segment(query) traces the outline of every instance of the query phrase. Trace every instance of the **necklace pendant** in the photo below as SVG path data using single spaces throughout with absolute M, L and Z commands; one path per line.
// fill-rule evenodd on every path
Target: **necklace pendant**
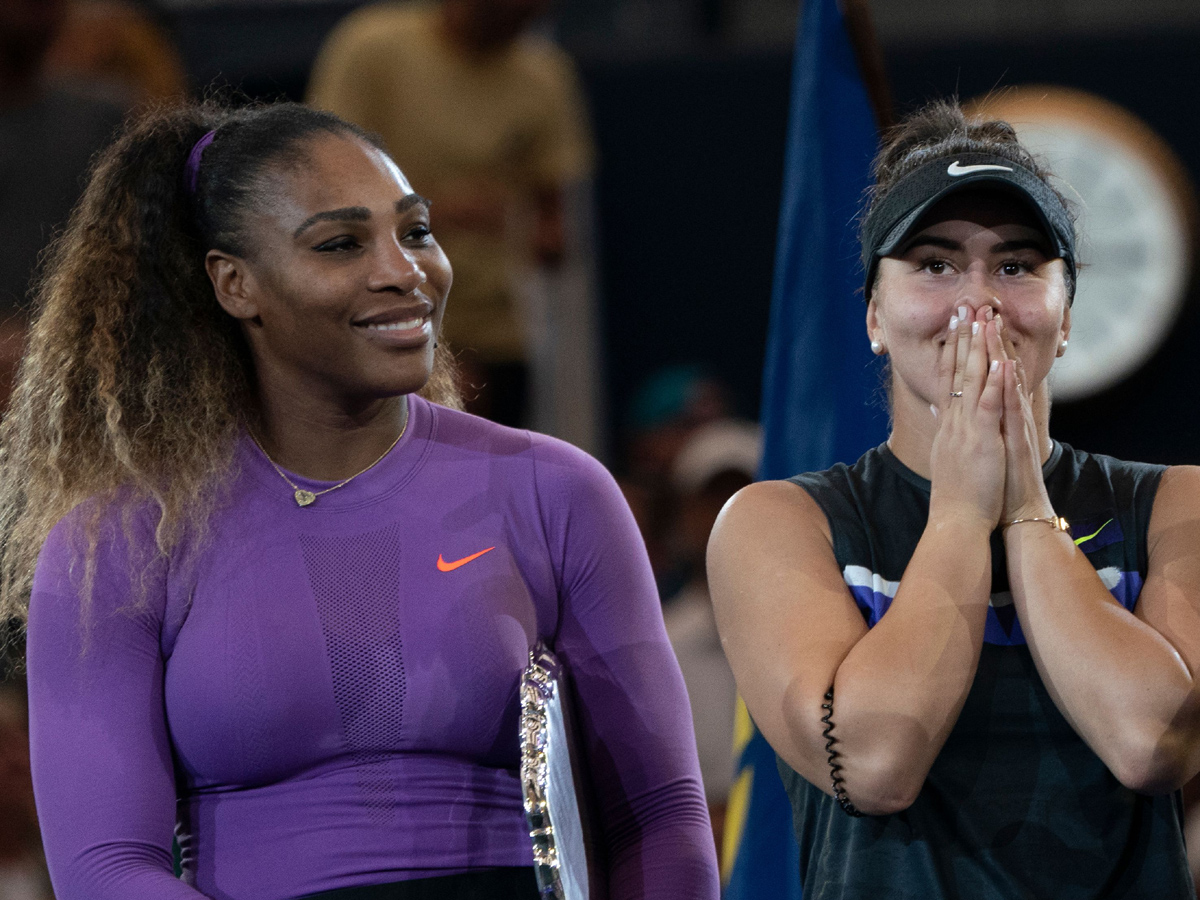
M 316 494 L 310 491 L 299 489 L 295 489 L 294 496 L 296 502 L 299 507 L 305 507 L 312 504 L 316 499 Z

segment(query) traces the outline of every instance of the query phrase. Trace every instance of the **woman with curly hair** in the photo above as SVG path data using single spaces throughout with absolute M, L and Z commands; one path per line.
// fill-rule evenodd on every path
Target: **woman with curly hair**
M 537 639 L 546 640 L 572 672 L 605 881 L 611 898 L 716 898 L 715 862 L 684 691 L 662 624 L 651 573 L 630 515 L 609 475 L 585 454 L 550 438 L 501 427 L 461 413 L 446 348 L 437 344 L 452 271 L 431 233 L 429 206 L 372 138 L 334 116 L 288 104 L 232 111 L 210 105 L 159 112 L 133 122 L 97 163 L 84 197 L 52 253 L 3 439 L 0 521 L 3 614 L 27 619 L 34 780 L 49 865 L 59 900 L 537 897 L 518 775 L 518 678 Z M 182 852 L 182 881 L 172 874 L 172 827 Z
M 723 510 L 709 547 L 710 580 L 718 621 L 739 688 L 757 724 L 775 749 L 793 807 L 805 900 L 1080 898 L 1191 900 L 1195 896 L 1184 855 L 1179 788 L 1200 769 L 1200 469 L 1130 463 L 1074 449 L 1050 438 L 1048 372 L 1068 347 L 1076 268 L 1074 219 L 1044 170 L 1003 122 L 969 122 L 956 105 L 943 103 L 921 110 L 890 134 L 876 162 L 877 185 L 862 228 L 867 336 L 877 354 L 888 355 L 892 421 L 890 438 L 852 465 L 747 487 Z

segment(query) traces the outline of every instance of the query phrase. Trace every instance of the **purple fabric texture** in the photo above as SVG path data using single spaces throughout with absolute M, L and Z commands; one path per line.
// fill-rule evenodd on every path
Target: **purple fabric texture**
M 378 466 L 304 510 L 253 443 L 242 441 L 231 499 L 214 517 L 209 541 L 191 566 L 162 562 L 148 570 L 144 605 L 132 608 L 131 550 L 115 520 L 103 524 L 88 629 L 80 631 L 79 535 L 70 516 L 52 532 L 39 561 L 31 604 L 28 650 L 34 780 L 48 859 L 58 900 L 284 900 L 320 891 L 491 867 L 532 864 L 518 778 L 518 679 L 534 640 L 546 637 L 572 673 L 611 898 L 718 898 L 716 863 L 683 683 L 664 631 L 654 583 L 636 527 L 613 480 L 596 461 L 566 444 L 437 407 L 413 397 L 407 434 Z M 173 878 L 170 848 L 173 826 L 183 849 L 184 881 Z M 149 530 L 134 523 L 134 542 L 149 542 Z M 292 478 L 314 492 L 329 485 Z

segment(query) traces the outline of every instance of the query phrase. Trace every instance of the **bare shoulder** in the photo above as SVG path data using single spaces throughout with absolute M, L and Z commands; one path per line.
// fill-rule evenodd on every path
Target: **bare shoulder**
M 1166 469 L 1156 493 L 1148 531 L 1148 568 L 1146 580 L 1137 602 L 1136 615 L 1153 626 L 1169 640 L 1191 665 L 1200 664 L 1200 467 L 1178 466 Z
M 1164 472 L 1156 493 L 1149 528 L 1149 548 L 1152 560 L 1156 551 L 1165 544 L 1171 546 L 1182 540 L 1187 540 L 1193 552 L 1200 556 L 1200 546 L 1189 541 L 1185 532 L 1193 537 L 1200 533 L 1200 466 L 1172 466 Z
M 1163 473 L 1155 499 L 1155 514 L 1164 504 L 1171 505 L 1179 501 L 1188 502 L 1200 498 L 1200 466 L 1184 465 L 1169 466 Z M 1199 514 L 1200 510 L 1192 507 L 1193 514 Z
M 825 515 L 807 491 L 795 484 L 784 481 L 765 481 L 748 486 L 733 496 L 720 513 L 711 534 L 708 550 L 708 568 L 714 603 L 719 607 L 734 604 L 740 606 L 757 601 L 746 596 L 747 592 L 765 598 L 791 594 L 798 579 L 811 578 L 814 570 L 828 569 L 836 577 L 837 568 L 833 557 L 829 525 Z
M 715 550 L 719 552 L 723 545 L 747 542 L 775 544 L 781 539 L 793 540 L 801 534 L 822 535 L 827 543 L 831 540 L 828 519 L 807 491 L 795 484 L 785 481 L 763 481 L 747 486 L 734 495 L 723 508 L 715 524 L 710 542 L 710 554 Z
M 827 516 L 804 488 L 788 481 L 754 483 L 734 496 L 722 511 L 710 539 L 708 557 L 709 585 L 721 639 L 741 694 L 756 724 L 779 753 L 801 772 L 818 772 L 822 764 L 816 737 L 789 724 L 789 709 L 816 709 L 845 653 L 866 633 L 866 625 L 844 582 L 833 550 Z
M 733 496 L 718 516 L 708 545 L 708 570 L 711 593 L 718 618 L 731 623 L 751 611 L 786 616 L 800 606 L 830 603 L 853 611 L 853 603 L 847 594 L 833 550 L 830 527 L 824 512 L 804 488 L 787 481 L 765 481 L 748 486 Z

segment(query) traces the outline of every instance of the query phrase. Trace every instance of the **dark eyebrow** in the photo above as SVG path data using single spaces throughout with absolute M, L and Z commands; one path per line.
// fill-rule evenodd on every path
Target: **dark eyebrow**
M 303 232 L 314 224 L 321 221 L 351 221 L 355 222 L 368 221 L 371 217 L 371 211 L 366 207 L 354 206 L 319 212 L 306 219 L 294 232 L 293 237 L 298 238 Z M 428 210 L 431 206 L 431 202 L 417 193 L 411 193 L 395 202 L 395 212 L 400 215 L 413 207 L 419 205 L 423 206 Z
M 994 254 L 1003 254 L 1030 249 L 1049 254 L 1049 248 L 1047 243 L 1044 239 L 1030 238 L 1024 238 L 1001 242 L 992 246 L 989 251 Z M 898 255 L 903 256 L 916 247 L 927 246 L 937 247 L 950 251 L 961 251 L 964 245 L 949 239 L 931 235 L 918 235 L 912 242 L 906 245 Z
M 1047 240 L 1029 238 L 1003 242 L 994 246 L 992 252 L 998 254 L 1009 253 L 1022 250 L 1031 249 L 1036 250 L 1044 254 L 1049 253 L 1049 246 Z
M 407 195 L 395 203 L 395 210 L 398 214 L 403 213 L 414 206 L 421 205 L 428 211 L 432 205 L 430 201 L 422 196 L 414 192 Z
M 961 243 L 945 238 L 939 237 L 932 235 L 919 235 L 900 250 L 897 255 L 902 256 L 907 254 L 914 248 L 922 246 L 931 246 L 940 248 L 951 251 L 960 251 L 964 248 Z
M 371 216 L 371 211 L 367 207 L 355 206 L 319 212 L 306 219 L 294 232 L 293 238 L 298 238 L 303 232 L 314 224 L 321 221 L 352 221 L 357 222 L 370 220 Z

